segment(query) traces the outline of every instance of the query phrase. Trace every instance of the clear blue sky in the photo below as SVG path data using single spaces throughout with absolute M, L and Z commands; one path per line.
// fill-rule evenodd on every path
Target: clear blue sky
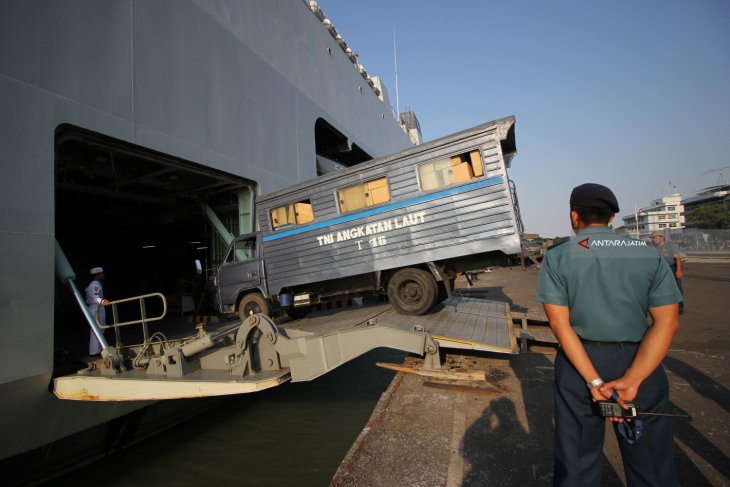
M 670 191 L 670 181 L 684 197 L 717 182 L 718 174 L 700 175 L 706 170 L 730 165 L 730 3 L 726 0 L 675 0 L 590 2 L 573 0 L 430 1 L 426 0 L 321 0 L 319 4 L 371 75 L 379 75 L 386 82 L 394 107 L 393 28 L 396 32 L 401 110 L 410 106 L 419 117 L 425 141 L 508 115 L 515 114 L 518 153 L 509 176 L 516 182 L 526 230 L 548 236 L 570 234 L 567 205 L 571 187 L 586 182 L 601 182 L 614 190 L 621 206 L 620 217 Z

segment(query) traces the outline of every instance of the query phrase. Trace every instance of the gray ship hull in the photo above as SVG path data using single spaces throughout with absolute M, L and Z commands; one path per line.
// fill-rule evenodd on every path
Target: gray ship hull
M 68 0 L 56 2 L 5 2 L 0 9 L 0 152 L 3 166 L 0 181 L 0 323 L 3 339 L 0 343 L 0 428 L 6 441 L 0 442 L 0 460 L 31 451 L 144 408 L 148 403 L 89 403 L 60 401 L 48 390 L 54 370 L 54 335 L 63 332 L 55 312 L 61 288 L 54 283 L 54 239 L 65 229 L 57 228 L 57 128 L 65 124 L 249 181 L 256 192 L 270 191 L 317 176 L 318 143 L 314 136 L 318 124 L 333 128 L 347 140 L 346 151 L 359 151 L 375 158 L 411 146 L 386 100 L 376 94 L 305 2 L 289 0 L 259 2 L 219 1 Z M 102 244 L 106 236 L 94 234 L 94 207 L 78 214 L 79 222 L 91 217 L 88 233 L 77 233 L 76 252 Z M 85 327 L 82 321 L 63 325 Z

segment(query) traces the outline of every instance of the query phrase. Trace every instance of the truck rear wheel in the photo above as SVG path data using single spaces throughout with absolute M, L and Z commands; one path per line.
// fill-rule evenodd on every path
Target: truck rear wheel
M 244 321 L 249 315 L 261 313 L 270 316 L 270 306 L 267 299 L 260 293 L 256 292 L 245 295 L 240 301 L 238 307 L 238 314 L 240 319 Z
M 435 305 L 438 295 L 438 287 L 433 275 L 428 272 L 415 268 L 406 268 L 398 271 L 391 278 L 388 285 L 388 295 L 390 302 L 393 306 L 400 314 L 413 315 L 421 315 L 427 312 Z

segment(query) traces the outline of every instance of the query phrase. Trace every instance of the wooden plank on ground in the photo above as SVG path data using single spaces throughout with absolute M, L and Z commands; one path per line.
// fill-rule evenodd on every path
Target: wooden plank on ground
M 403 365 L 388 363 L 377 362 L 376 365 L 380 367 L 395 371 L 436 378 L 455 380 L 471 380 L 469 381 L 479 380 L 483 381 L 486 380 L 485 371 L 453 369 L 447 370 L 439 370 L 425 369 L 420 367 Z

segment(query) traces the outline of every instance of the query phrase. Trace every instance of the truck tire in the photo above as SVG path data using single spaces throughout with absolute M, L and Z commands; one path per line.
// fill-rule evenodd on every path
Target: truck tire
M 238 307 L 238 317 L 242 320 L 253 314 L 261 313 L 270 316 L 270 306 L 268 301 L 261 293 L 255 292 L 245 295 L 240 301 Z
M 432 274 L 417 268 L 406 268 L 398 271 L 390 278 L 388 285 L 388 296 L 391 304 L 400 314 L 411 315 L 420 315 L 424 314 L 432 308 L 436 303 L 438 296 L 438 286 Z

